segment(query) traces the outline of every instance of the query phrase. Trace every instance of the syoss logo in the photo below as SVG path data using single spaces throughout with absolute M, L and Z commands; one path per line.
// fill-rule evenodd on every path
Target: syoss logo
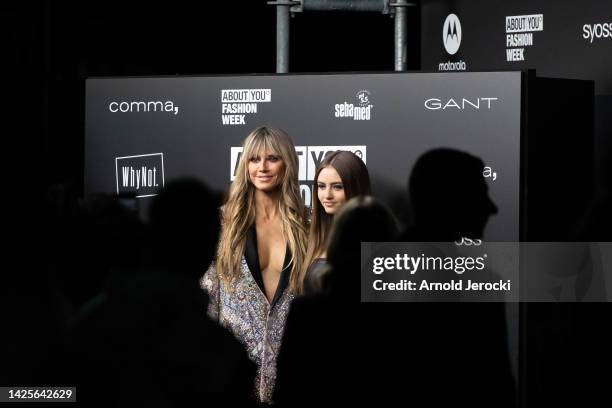
M 593 43 L 595 39 L 612 38 L 612 23 L 598 23 L 594 24 L 583 24 L 583 38 L 590 41 L 588 43 Z
M 446 19 L 443 26 L 443 43 L 446 50 L 448 54 L 452 55 L 456 54 L 459 49 L 461 43 L 462 37 L 462 30 L 460 21 L 458 17 L 454 14 L 449 14 Z
M 482 244 L 482 240 L 478 239 L 472 239 L 465 237 L 463 237 L 458 240 L 454 243 L 458 246 L 479 246 Z
M 179 107 L 172 101 L 146 101 L 148 102 L 140 101 L 111 101 L 108 108 L 111 113 L 138 113 L 142 112 L 146 113 L 151 112 L 163 112 L 170 113 L 177 115 L 179 111 Z

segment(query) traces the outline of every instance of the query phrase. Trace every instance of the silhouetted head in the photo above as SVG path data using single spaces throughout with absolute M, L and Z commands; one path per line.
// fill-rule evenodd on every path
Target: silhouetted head
M 330 234 L 327 260 L 331 267 L 327 288 L 336 291 L 342 287 L 353 288 L 359 284 L 360 280 L 361 250 L 361 242 L 386 242 L 393 241 L 399 232 L 396 220 L 388 209 L 378 200 L 371 196 L 358 196 L 348 201 L 340 210 L 334 219 Z
M 150 215 L 154 254 L 159 257 L 166 268 L 173 268 L 178 272 L 192 274 L 198 279 L 214 258 L 219 236 L 220 226 L 219 209 L 219 197 L 211 192 L 204 184 L 194 179 L 183 179 L 168 183 L 153 202 Z
M 435 239 L 444 240 L 452 240 L 460 237 L 481 238 L 487 222 L 490 216 L 497 213 L 497 208 L 488 195 L 488 187 L 483 175 L 484 167 L 483 161 L 477 157 L 462 151 L 445 148 L 441 148 L 428 151 L 419 158 L 414 166 L 409 181 L 409 192 L 415 218 L 415 224 L 419 229 L 429 231 Z

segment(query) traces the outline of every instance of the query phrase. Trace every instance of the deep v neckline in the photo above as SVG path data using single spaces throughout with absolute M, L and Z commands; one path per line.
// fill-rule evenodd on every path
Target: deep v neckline
M 250 273 L 260 290 L 261 294 L 265 299 L 268 304 L 272 307 L 276 304 L 284 292 L 288 285 L 291 268 L 290 269 L 291 252 L 288 245 L 286 246 L 284 259 L 280 277 L 272 302 L 269 301 L 265 293 L 265 289 L 258 252 L 256 224 L 254 224 L 248 229 L 245 250 L 245 257 Z

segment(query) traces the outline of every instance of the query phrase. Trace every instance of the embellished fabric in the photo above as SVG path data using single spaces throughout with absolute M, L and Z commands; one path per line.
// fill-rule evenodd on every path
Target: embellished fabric
M 287 261 L 290 257 L 288 248 L 285 264 L 273 302 L 269 302 L 263 291 L 263 280 L 258 284 L 254 276 L 261 277 L 258 259 L 252 260 L 252 251 L 253 236 L 247 242 L 247 248 L 241 262 L 239 278 L 232 284 L 233 288 L 228 288 L 219 276 L 213 263 L 201 280 L 201 286 L 208 292 L 210 299 L 208 310 L 208 315 L 232 332 L 245 346 L 249 356 L 258 365 L 255 387 L 258 398 L 261 402 L 271 403 L 272 395 L 276 378 L 276 361 L 280 346 L 290 304 L 294 297 L 287 286 L 290 269 Z M 254 254 L 257 254 L 256 245 Z

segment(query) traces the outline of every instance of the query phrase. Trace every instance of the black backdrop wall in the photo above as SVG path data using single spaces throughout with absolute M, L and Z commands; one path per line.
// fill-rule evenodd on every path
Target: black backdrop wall
M 36 221 L 48 186 L 59 182 L 71 186 L 80 194 L 83 180 L 85 78 L 92 76 L 201 74 L 267 72 L 274 71 L 274 10 L 262 1 L 244 1 L 195 3 L 182 0 L 160 5 L 147 2 L 91 1 L 80 5 L 48 1 L 0 5 L 1 32 L 4 55 L 1 71 L 5 76 L 5 102 L 9 105 L 3 114 L 4 142 L 11 153 L 7 163 L 17 176 L 9 178 L 7 204 L 22 217 L 8 217 L 16 230 Z M 411 9 L 409 29 L 409 68 L 438 71 L 441 63 L 465 62 L 467 70 L 536 68 L 543 75 L 596 80 L 597 179 L 600 185 L 609 185 L 604 166 L 612 127 L 610 95 L 612 91 L 612 42 L 605 25 L 612 17 L 610 2 L 589 0 L 578 3 L 568 1 L 516 0 L 501 2 L 479 1 L 434 1 L 422 0 L 422 13 Z M 393 66 L 392 20 L 382 15 L 314 14 L 296 16 L 292 21 L 292 45 L 291 72 L 317 71 L 391 70 Z M 542 363 L 548 367 L 538 378 L 553 374 L 542 386 L 543 390 L 563 389 L 556 399 L 579 394 L 580 386 L 595 378 L 591 373 L 591 362 L 598 358 L 605 369 L 608 333 L 594 328 L 606 318 L 598 304 L 589 307 L 590 320 L 560 321 L 568 314 L 555 311 L 545 334 L 559 334 L 551 344 L 533 343 L 533 353 L 545 351 Z M 457 15 L 462 27 L 462 41 L 455 55 L 448 54 L 442 42 L 444 21 L 451 12 Z M 39 283 L 40 265 L 33 261 L 31 270 L 23 269 L 23 281 Z M 505 23 L 508 16 L 537 16 L 529 31 L 517 31 L 516 26 L 529 23 L 527 19 L 510 19 L 510 33 Z M 21 358 L 17 365 L 27 377 L 33 370 Z M 16 342 L 18 352 L 40 344 Z M 31 235 L 24 234 L 23 241 L 31 249 L 36 247 Z M 589 396 L 606 389 L 593 382 Z M 40 318 L 40 310 L 33 307 L 25 316 Z M 41 364 L 39 356 L 33 356 L 27 363 Z M 560 330 L 560 326 L 577 329 L 572 333 Z M 508 38 L 508 34 L 529 34 L 533 35 Z M 32 251 L 14 253 L 16 259 Z M 40 301 L 38 294 L 31 300 Z
M 275 10 L 263 0 L 193 2 L 184 0 L 161 3 L 142 1 L 95 0 L 77 3 L 42 1 L 2 3 L 0 7 L 0 39 L 3 55 L 0 71 L 4 75 L 2 129 L 4 159 L 2 168 L 14 175 L 7 178 L 3 203 L 8 206 L 4 233 L 8 238 L 6 265 L 12 265 L 1 287 L 11 296 L 0 295 L 4 321 L 16 328 L 8 339 L 14 357 L 4 361 L 0 376 L 1 384 L 49 384 L 62 361 L 57 342 L 60 326 L 52 324 L 61 313 L 49 305 L 55 305 L 55 282 L 49 282 L 49 259 L 60 257 L 63 263 L 78 263 L 81 255 L 74 245 L 68 245 L 62 234 L 69 234 L 65 225 L 49 227 L 51 236 L 43 236 L 40 225 L 57 215 L 58 208 L 49 204 L 75 204 L 83 192 L 85 113 L 85 79 L 92 76 L 237 74 L 244 73 L 273 73 L 275 65 Z M 393 70 L 393 21 L 387 16 L 375 14 L 309 13 L 292 18 L 291 41 L 291 72 Z M 410 11 L 410 69 L 418 69 L 418 13 Z M 36 326 L 27 323 L 39 319 Z
M 140 0 L 127 2 L 95 0 L 76 4 L 41 1 L 0 6 L 5 54 L 1 70 L 12 79 L 8 84 L 11 103 L 11 113 L 6 115 L 9 126 L 19 130 L 19 137 L 12 138 L 13 147 L 25 152 L 39 151 L 40 167 L 45 169 L 40 181 L 46 185 L 69 181 L 81 190 L 83 173 L 84 107 L 85 79 L 92 76 L 145 75 L 184 75 L 270 73 L 275 71 L 275 9 L 264 1 L 242 0 L 230 2 L 191 2 L 183 0 L 157 4 Z M 388 16 L 375 13 L 327 13 L 311 12 L 296 15 L 291 21 L 291 72 L 368 71 L 393 71 L 393 20 Z M 409 10 L 409 69 L 419 69 L 418 10 Z M 25 110 L 18 108 L 26 105 L 31 109 Z
M 570 0 L 553 1 L 537 0 L 490 1 L 464 0 L 447 1 L 441 0 L 423 0 L 421 9 L 422 69 L 431 71 L 501 69 L 536 69 L 539 76 L 595 80 L 596 178 L 599 186 L 608 186 L 612 181 L 610 173 L 604 169 L 612 144 L 612 125 L 610 121 L 612 104 L 612 3 L 598 0 L 585 0 L 578 5 Z M 444 23 L 452 13 L 456 16 L 455 24 L 445 27 Z M 448 27 L 456 27 L 458 31 L 455 37 L 449 37 L 450 30 L 444 31 Z M 449 48 L 455 53 L 450 54 L 446 47 L 458 41 L 458 49 Z M 576 103 L 568 98 L 567 104 Z
M 612 178 L 610 167 L 612 144 L 612 29 L 612 2 L 588 0 L 578 3 L 567 0 L 552 1 L 540 0 L 489 1 L 467 0 L 423 0 L 421 4 L 422 69 L 432 71 L 535 68 L 539 75 L 595 80 L 594 120 L 595 174 L 596 196 L 582 195 L 575 197 L 596 211 L 609 213 L 610 200 L 600 199 L 609 195 Z M 610 304 L 530 304 L 522 309 L 521 371 L 520 375 L 523 403 L 527 406 L 550 406 L 568 404 L 595 406 L 597 399 L 609 401 L 609 394 L 602 385 L 594 367 L 607 367 L 612 359 L 609 346 L 612 335 L 607 327 L 600 323 L 610 315 Z M 582 237 L 604 241 L 611 240 L 609 224 L 604 218 L 597 221 L 602 225 L 588 232 Z M 577 166 L 569 161 L 563 175 L 551 174 L 551 182 L 561 185 L 571 178 Z M 571 126 L 572 116 L 544 115 L 552 122 L 566 122 Z M 577 101 L 561 90 L 561 98 L 566 105 L 582 108 Z M 549 153 L 556 154 L 555 133 L 550 138 Z M 559 216 L 560 224 L 566 231 L 570 226 Z M 561 240 L 566 239 L 557 232 L 550 239 Z

